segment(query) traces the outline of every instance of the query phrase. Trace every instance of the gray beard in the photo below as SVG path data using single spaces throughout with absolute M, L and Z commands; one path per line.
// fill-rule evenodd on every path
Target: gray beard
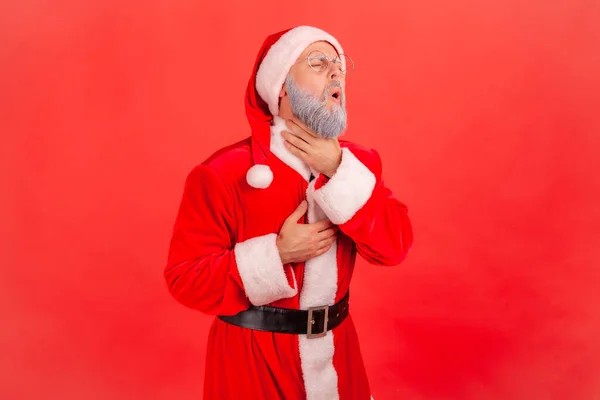
M 345 93 L 340 81 L 332 81 L 325 89 L 320 99 L 305 91 L 297 86 L 292 77 L 288 74 L 285 84 L 289 96 L 290 104 L 293 115 L 306 125 L 310 129 L 322 137 L 330 139 L 340 136 L 346 127 L 347 121 L 347 115 L 345 107 Z M 330 112 L 327 107 L 327 101 L 333 88 L 341 88 L 341 105 L 333 104 Z

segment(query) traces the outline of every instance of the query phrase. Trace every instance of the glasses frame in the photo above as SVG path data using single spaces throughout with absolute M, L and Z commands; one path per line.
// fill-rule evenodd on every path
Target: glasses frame
M 308 54 L 306 58 L 298 61 L 297 63 L 306 62 L 310 68 L 316 72 L 321 72 L 326 71 L 329 67 L 329 63 L 335 63 L 335 60 L 340 59 L 341 61 L 341 57 L 345 57 L 348 62 L 349 60 L 351 64 L 350 71 L 353 72 L 355 68 L 355 64 L 352 58 L 345 54 L 341 54 L 332 58 L 327 57 L 324 53 L 319 50 L 313 50 Z M 325 67 L 323 71 L 318 70 L 313 67 L 310 62 L 310 58 L 316 58 L 318 57 L 310 56 L 314 53 L 318 53 L 323 56 L 318 58 L 326 61 L 327 61 L 327 65 Z M 348 75 L 349 66 L 347 62 L 344 70 L 340 69 L 340 71 L 344 77 Z

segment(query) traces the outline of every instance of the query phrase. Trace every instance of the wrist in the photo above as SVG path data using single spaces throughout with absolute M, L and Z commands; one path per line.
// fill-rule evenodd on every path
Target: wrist
M 332 179 L 330 178 L 337 172 L 337 168 L 336 168 L 333 170 L 324 172 L 323 175 L 325 175 L 328 179 Z
M 333 168 L 328 171 L 323 174 L 329 178 L 330 178 L 336 173 L 341 163 L 342 156 L 342 152 L 340 151 L 338 159 L 336 164 Z
M 283 265 L 288 264 L 289 262 L 287 259 L 287 258 L 281 248 L 279 241 L 280 240 L 279 235 L 276 240 L 276 247 L 278 251 L 280 259 Z

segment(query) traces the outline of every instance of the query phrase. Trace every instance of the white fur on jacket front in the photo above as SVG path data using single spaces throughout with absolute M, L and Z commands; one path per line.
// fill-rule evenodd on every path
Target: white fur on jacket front
M 299 335 L 299 349 L 307 399 L 314 400 L 320 400 L 339 399 L 338 386 L 338 376 L 332 361 L 335 353 L 333 331 L 328 331 L 324 337 L 308 339 L 306 335 Z M 338 274 L 337 263 L 337 240 L 324 254 L 306 261 L 303 285 L 300 295 L 300 309 L 306 309 L 312 307 L 335 304 Z M 314 223 L 328 218 L 314 198 L 316 178 L 309 185 L 307 189 L 308 213 L 308 223 Z
M 290 152 L 284 145 L 280 132 L 286 128 L 285 120 L 275 116 L 274 124 L 271 128 L 271 152 L 308 181 L 312 172 L 317 178 L 309 182 L 306 193 L 308 204 L 307 214 L 309 224 L 329 218 L 335 224 L 345 223 L 368 201 L 375 186 L 375 175 L 346 148 L 342 149 L 342 161 L 335 175 L 317 191 L 315 187 L 319 174 Z M 293 270 L 294 288 L 289 285 L 275 242 L 278 235 L 274 233 L 251 239 L 235 245 L 235 253 L 239 271 L 248 297 L 253 305 L 264 305 L 283 298 L 292 297 L 298 293 L 297 286 Z M 324 337 L 310 339 L 304 334 L 298 336 L 298 345 L 307 400 L 339 400 L 338 375 L 333 363 L 335 351 L 334 342 L 334 331 L 329 331 Z M 337 241 L 323 255 L 305 261 L 303 284 L 299 297 L 300 309 L 335 304 L 338 288 Z
M 308 222 L 312 223 L 328 218 L 335 223 L 348 220 L 364 205 L 371 195 L 375 184 L 375 176 L 346 148 L 342 149 L 342 161 L 335 175 L 317 191 L 315 187 L 319 174 L 313 170 L 284 146 L 284 140 L 279 133 L 287 127 L 283 118 L 275 117 L 274 124 L 271 128 L 271 152 L 302 176 L 308 182 L 312 171 L 317 176 L 308 186 L 306 193 L 308 204 Z M 324 337 L 308 339 L 306 335 L 299 335 L 298 343 L 305 388 L 308 400 L 326 400 L 339 399 L 338 378 L 333 362 L 334 352 L 334 331 L 329 331 Z M 330 249 L 322 255 L 306 261 L 303 284 L 300 294 L 300 309 L 306 309 L 310 307 L 334 304 L 338 289 L 337 242 L 334 242 Z

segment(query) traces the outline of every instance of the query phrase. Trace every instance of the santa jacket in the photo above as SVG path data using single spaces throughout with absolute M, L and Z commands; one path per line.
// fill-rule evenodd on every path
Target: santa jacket
M 253 168 L 252 137 L 219 151 L 191 171 L 187 178 L 173 233 L 165 275 L 170 292 L 183 305 L 210 315 L 234 315 L 254 304 L 297 309 L 336 304 L 349 290 L 357 252 L 372 265 L 395 266 L 404 260 L 413 242 L 412 230 L 406 206 L 395 198 L 382 180 L 382 165 L 378 152 L 341 139 L 342 159 L 338 170 L 330 179 L 314 171 L 285 148 L 280 134 L 286 123 L 276 116 L 270 129 L 270 154 L 264 166 L 273 177 L 268 188 L 259 188 L 249 185 L 249 169 Z M 370 391 L 353 322 L 350 315 L 341 325 L 320 338 L 309 339 L 305 336 L 256 331 L 231 325 L 215 317 L 209 336 L 204 392 L 204 399 L 370 399 Z M 299 222 L 310 223 L 327 218 L 340 227 L 336 242 L 326 253 L 303 263 L 282 264 L 276 245 L 276 237 L 286 219 L 305 198 L 309 205 L 307 215 Z

